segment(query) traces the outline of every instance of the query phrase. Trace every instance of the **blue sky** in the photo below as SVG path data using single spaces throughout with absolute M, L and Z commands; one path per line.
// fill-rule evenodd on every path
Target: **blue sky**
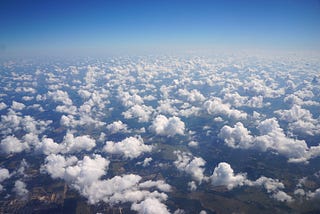
M 0 48 L 2 53 L 26 53 L 75 52 L 116 51 L 170 49 L 208 49 L 212 48 L 227 49 L 259 49 L 294 50 L 320 50 L 320 0 L 273 0 L 269 1 L 257 0 L 241 0 L 210 1 L 194 0 L 168 1 L 164 0 L 158 1 L 147 0 L 143 1 L 136 0 L 126 1 L 92 1 L 10 0 L 2 0 L 0 4 Z

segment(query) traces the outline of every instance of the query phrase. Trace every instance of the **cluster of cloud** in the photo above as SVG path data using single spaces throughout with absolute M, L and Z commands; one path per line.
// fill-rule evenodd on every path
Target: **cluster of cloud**
M 175 116 L 168 118 L 166 116 L 162 115 L 158 115 L 153 121 L 151 127 L 150 125 L 150 130 L 156 134 L 158 135 L 171 137 L 178 134 L 179 135 L 184 135 L 185 130 L 185 126 L 184 122 L 180 120 L 181 119 Z
M 205 180 L 204 171 L 205 169 L 203 168 L 206 163 L 207 162 L 200 157 L 194 157 L 189 153 L 179 151 L 175 151 L 176 156 L 177 154 L 177 159 L 174 163 L 178 170 L 186 172 L 186 173 L 191 175 L 193 179 L 200 183 L 201 183 L 204 178 Z
M 177 159 L 174 163 L 178 170 L 182 171 L 188 174 L 196 181 L 197 181 L 200 185 L 202 181 L 206 182 L 210 181 L 211 185 L 216 186 L 223 186 L 230 190 L 237 187 L 246 186 L 252 186 L 263 187 L 276 200 L 284 202 L 284 201 L 289 202 L 293 201 L 292 197 L 283 191 L 285 187 L 283 183 L 280 182 L 276 179 L 269 178 L 262 176 L 254 181 L 248 179 L 246 173 L 235 173 L 230 164 L 225 162 L 221 162 L 215 167 L 213 172 L 211 176 L 204 175 L 206 161 L 199 157 L 195 157 L 189 153 L 179 151 L 175 151 L 176 156 L 177 154 Z M 197 186 L 194 181 L 188 182 L 189 190 L 193 191 L 197 189 Z
M 3 181 L 9 178 L 10 178 L 10 174 L 8 170 L 4 168 L 0 168 L 0 193 L 3 189 L 3 186 L 1 184 Z
M 66 66 L 62 63 L 51 68 L 37 68 L 35 72 L 29 70 L 16 72 L 14 65 L 4 65 L 8 71 L 8 81 L 1 82 L 0 107 L 1 114 L 0 131 L 1 135 L 0 144 L 1 152 L 9 158 L 23 152 L 34 152 L 46 155 L 43 165 L 42 171 L 50 174 L 52 178 L 62 178 L 92 203 L 103 201 L 107 203 L 131 202 L 133 211 L 141 213 L 168 213 L 169 211 L 164 202 L 167 198 L 166 192 L 170 189 L 163 181 L 145 181 L 140 175 L 128 174 L 106 179 L 108 167 L 114 157 L 121 156 L 124 162 L 135 161 L 137 157 L 145 158 L 131 165 L 147 167 L 154 162 L 162 162 L 153 158 L 153 154 L 158 152 L 153 144 L 153 139 L 169 137 L 173 139 L 178 136 L 189 142 L 186 146 L 201 152 L 202 146 L 191 138 L 201 141 L 201 137 L 216 137 L 211 135 L 217 132 L 200 128 L 210 126 L 214 123 L 219 127 L 223 123 L 219 135 L 229 147 L 236 148 L 275 152 L 288 158 L 290 162 L 306 162 L 320 156 L 320 146 L 310 146 L 306 135 L 316 142 L 320 133 L 320 120 L 316 109 L 320 106 L 319 94 L 320 88 L 319 82 L 313 81 L 318 74 L 316 69 L 306 63 L 292 63 L 296 60 L 284 60 L 288 64 L 278 65 L 271 61 L 262 61 L 234 56 L 228 59 L 182 58 L 177 57 L 151 58 L 116 58 L 92 63 L 88 61 Z M 191 190 L 196 190 L 198 185 L 209 182 L 215 186 L 221 185 L 231 189 L 242 186 L 261 186 L 275 198 L 281 201 L 290 201 L 293 199 L 283 191 L 284 185 L 276 179 L 267 178 L 263 176 L 254 181 L 249 180 L 244 173 L 235 173 L 228 163 L 222 162 L 215 167 L 212 175 L 205 176 L 205 160 L 188 152 L 176 151 L 177 159 L 174 164 L 178 170 L 191 176 L 192 180 L 187 184 Z M 13 191 L 19 196 L 28 194 L 27 181 L 17 178 L 23 174 L 16 173 Z M 0 168 L 0 183 L 12 177 L 8 170 Z M 318 197 L 320 190 L 316 189 L 305 193 L 306 198 Z M 120 139 L 115 139 L 117 133 L 139 135 L 134 137 L 126 136 Z M 66 133 L 60 138 L 52 137 L 58 133 Z M 253 124 L 258 128 L 248 129 Z M 142 157 L 147 152 L 149 157 Z M 108 155 L 108 160 L 102 155 Z
M 107 141 L 104 147 L 103 146 L 103 151 L 104 151 L 110 154 L 118 154 L 130 159 L 135 158 L 146 152 L 151 152 L 151 151 L 153 147 L 152 145 L 146 145 L 140 135 L 136 137 L 129 137 L 119 142 Z
M 286 136 L 283 129 L 280 126 L 276 118 L 271 118 L 261 121 L 257 128 L 261 134 L 258 136 L 253 136 L 249 131 L 241 122 L 236 123 L 233 127 L 226 125 L 221 128 L 219 135 L 220 138 L 224 139 L 225 143 L 229 146 L 233 148 L 250 149 L 257 149 L 263 151 L 271 150 L 276 152 L 287 157 L 289 162 L 308 162 L 308 160 L 319 155 L 320 146 L 314 146 L 308 147 L 307 143 L 303 140 L 299 140 L 291 138 Z
M 126 124 L 119 120 L 118 121 L 114 121 L 113 123 L 107 125 L 106 127 L 108 131 L 112 134 L 114 134 L 120 132 L 127 132 L 128 127 L 127 126 Z
M 214 98 L 205 102 L 203 106 L 204 109 L 206 110 L 208 114 L 218 116 L 224 116 L 239 120 L 242 119 L 246 119 L 247 117 L 247 113 L 239 111 L 240 110 L 234 109 L 232 108 L 230 104 L 226 103 L 223 103 L 221 99 L 216 97 L 217 98 Z
M 274 112 L 278 115 L 279 115 L 280 119 L 280 120 L 285 121 L 289 123 L 289 130 L 292 130 L 293 132 L 300 133 L 304 133 L 312 136 L 315 135 L 319 135 L 320 133 L 320 118 L 316 119 L 314 119 L 310 111 L 301 107 L 301 106 L 295 104 L 288 110 L 278 110 Z
M 46 157 L 45 164 L 42 165 L 41 172 L 50 174 L 52 178 L 59 178 L 63 179 L 71 186 L 88 199 L 89 203 L 94 204 L 103 201 L 103 202 L 113 204 L 131 202 L 132 206 L 131 209 L 137 211 L 145 209 L 164 211 L 168 212 L 166 206 L 161 202 L 167 200 L 167 194 L 164 193 L 171 191 L 171 186 L 167 184 L 162 180 L 153 181 L 151 180 L 143 181 L 141 176 L 133 174 L 127 174 L 120 176 L 116 176 L 109 179 L 102 179 L 102 176 L 106 175 L 110 162 L 109 160 L 99 155 L 95 154 L 91 156 L 86 156 L 81 160 L 74 156 L 65 157 L 61 155 L 51 154 Z M 150 203 L 150 199 L 153 203 Z

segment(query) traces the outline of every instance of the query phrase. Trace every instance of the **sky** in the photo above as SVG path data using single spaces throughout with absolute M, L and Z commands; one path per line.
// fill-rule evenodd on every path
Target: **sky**
M 0 4 L 0 51 L 2 55 L 13 53 L 37 54 L 50 53 L 80 53 L 130 51 L 148 50 L 149 51 L 177 49 L 260 49 L 320 51 L 320 0 L 272 0 L 268 1 L 258 0 L 244 0 L 240 1 L 224 0 L 215 0 L 207 1 L 203 0 L 191 1 L 187 0 L 155 1 L 148 0 L 114 1 L 83 1 L 19 0 L 2 0 Z

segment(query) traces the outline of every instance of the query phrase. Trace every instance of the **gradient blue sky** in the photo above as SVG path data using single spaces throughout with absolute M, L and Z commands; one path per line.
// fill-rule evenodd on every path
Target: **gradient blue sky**
M 0 47 L 2 54 L 11 53 L 24 53 L 77 52 L 81 51 L 86 52 L 104 51 L 109 52 L 120 50 L 126 51 L 133 50 L 174 49 L 207 49 L 214 48 L 249 49 L 320 50 L 320 0 L 314 0 L 224 0 L 213 0 L 209 1 L 199 0 L 190 1 L 186 0 L 176 1 L 159 0 L 101 1 L 17 0 L 0 0 Z

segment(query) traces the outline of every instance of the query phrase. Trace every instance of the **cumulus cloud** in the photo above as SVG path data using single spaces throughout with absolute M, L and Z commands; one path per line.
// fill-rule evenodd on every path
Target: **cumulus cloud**
M 149 106 L 143 105 L 133 105 L 135 106 L 130 107 L 127 111 L 122 113 L 125 119 L 138 118 L 139 123 L 140 122 L 148 122 L 153 112 L 153 108 Z
M 64 151 L 62 152 L 67 153 L 73 153 L 83 151 L 89 151 L 96 146 L 95 140 L 93 139 L 88 135 L 79 136 L 75 137 L 74 136 L 72 133 L 69 132 L 68 131 L 63 140 Z
M 280 119 L 289 123 L 289 129 L 293 130 L 295 132 L 300 132 L 305 133 L 311 135 L 319 134 L 320 133 L 320 129 L 319 120 L 313 119 L 312 115 L 310 111 L 306 109 L 304 109 L 300 106 L 295 104 L 288 110 L 279 110 L 274 112 L 281 117 L 280 118 Z
M 241 186 L 245 184 L 246 178 L 246 174 L 238 173 L 240 174 L 234 174 L 234 172 L 230 165 L 228 163 L 222 162 L 220 163 L 219 163 L 217 167 L 216 166 L 213 173 L 210 177 L 210 178 L 212 185 L 217 186 L 225 186 L 229 189 L 232 189 L 237 186 Z
M 203 104 L 203 107 L 206 112 L 211 115 L 216 115 L 214 116 L 222 115 L 239 120 L 242 119 L 246 119 L 247 117 L 247 113 L 241 111 L 236 109 L 231 108 L 231 106 L 227 103 L 223 103 L 221 99 L 217 97 L 207 101 Z
M 22 103 L 14 101 L 12 101 L 11 109 L 12 108 L 14 110 L 19 110 L 17 111 L 22 110 L 25 108 L 25 105 Z
M 149 198 L 154 198 L 160 201 L 166 200 L 168 196 L 164 193 L 171 190 L 171 186 L 161 180 L 155 181 L 146 180 L 148 181 L 141 182 L 142 177 L 134 174 L 129 174 L 121 176 L 116 176 L 109 179 L 101 179 L 102 176 L 106 174 L 110 161 L 96 154 L 91 157 L 85 155 L 82 160 L 78 160 L 75 156 L 67 157 L 67 158 L 61 155 L 52 154 L 46 157 L 45 163 L 41 168 L 42 173 L 49 173 L 52 178 L 62 178 L 82 195 L 87 198 L 89 203 L 95 204 L 101 201 L 112 204 L 130 202 L 136 204 Z M 147 189 L 158 189 L 151 192 Z M 157 190 L 164 191 L 159 193 Z
M 131 209 L 138 212 L 140 214 L 147 214 L 145 213 L 152 214 L 168 214 L 170 213 L 167 208 L 165 204 L 161 203 L 158 199 L 152 198 L 147 198 L 147 199 L 139 203 L 136 203 L 132 204 Z
M 234 148 L 251 149 L 249 148 L 256 149 L 263 151 L 271 150 L 276 152 L 287 157 L 290 162 L 305 162 L 319 154 L 319 146 L 315 146 L 309 148 L 304 140 L 299 140 L 290 138 L 286 136 L 283 130 L 280 126 L 276 118 L 271 118 L 263 121 L 257 127 L 260 133 L 260 136 L 252 136 L 249 131 L 245 128 L 241 122 L 238 122 L 233 128 L 229 126 L 225 126 L 220 130 L 219 137 L 224 139 L 225 143 L 229 146 Z
M 11 175 L 10 174 L 8 170 L 4 168 L 0 168 L 0 193 L 3 189 L 3 186 L 1 184 L 3 181 L 9 178 L 10 178 Z
M 186 173 L 191 175 L 193 179 L 201 183 L 204 178 L 205 180 L 204 171 L 205 169 L 203 168 L 206 163 L 207 162 L 200 157 L 194 157 L 189 153 L 179 151 L 175 151 L 176 156 L 177 154 L 177 159 L 174 163 L 178 170 L 186 172 Z
M 144 167 L 149 166 L 151 161 L 154 160 L 150 157 L 146 158 L 141 162 L 138 162 L 137 165 L 142 165 Z
M 50 91 L 48 92 L 48 96 L 52 98 L 55 102 L 59 102 L 64 104 L 68 106 L 71 106 L 73 103 L 71 99 L 69 97 L 68 93 L 65 91 L 59 90 L 55 90 L 57 91 Z
M 142 97 L 137 94 L 134 94 L 132 95 L 128 92 L 119 91 L 118 97 L 120 101 L 121 101 L 123 106 L 128 107 L 136 105 L 140 105 L 144 103 L 143 99 L 142 98 Z
M 282 202 L 292 202 L 293 198 L 282 190 L 285 188 L 284 184 L 279 181 L 280 180 L 269 178 L 262 176 L 254 181 L 247 179 L 247 175 L 244 173 L 234 173 L 234 171 L 229 164 L 225 162 L 221 162 L 215 168 L 213 173 L 210 177 L 211 184 L 214 186 L 226 186 L 230 190 L 236 187 L 243 186 L 253 186 L 262 187 L 275 199 Z
M 22 142 L 17 138 L 14 136 L 8 136 L 1 140 L 0 146 L 1 150 L 1 151 L 7 154 L 18 153 L 19 153 L 27 149 L 29 149 L 29 145 L 27 143 L 23 142 Z
M 0 111 L 6 109 L 7 107 L 7 106 L 4 102 L 0 102 Z
M 26 185 L 23 181 L 19 180 L 17 180 L 14 185 L 13 191 L 20 197 L 21 197 L 25 198 L 27 195 L 29 191 L 26 189 Z
M 107 125 L 107 127 L 106 127 L 111 134 L 117 133 L 120 132 L 126 132 L 127 130 L 127 125 L 122 122 L 123 121 L 117 120 L 119 121 L 115 121 L 112 123 Z
M 224 139 L 225 143 L 229 146 L 235 148 L 248 148 L 253 147 L 253 138 L 250 134 L 250 133 L 244 126 L 241 122 L 239 122 L 235 124 L 233 128 L 229 126 L 223 126 L 220 131 L 219 136 L 219 137 Z
M 198 90 L 194 89 L 189 92 L 187 89 L 179 89 L 178 92 L 179 95 L 187 98 L 187 101 L 192 102 L 201 102 L 205 100 L 205 98 Z
M 158 115 L 153 121 L 151 127 L 150 125 L 150 130 L 157 134 L 158 135 L 167 136 L 171 137 L 177 134 L 182 135 L 184 135 L 185 128 L 185 124 L 179 118 L 175 116 L 168 118 L 166 116 L 162 115 Z
M 107 141 L 103 149 L 103 151 L 104 151 L 111 154 L 118 154 L 122 155 L 127 158 L 135 158 L 139 156 L 143 153 L 151 151 L 153 146 L 144 144 L 143 139 L 139 136 L 135 137 L 129 137 L 119 142 Z

